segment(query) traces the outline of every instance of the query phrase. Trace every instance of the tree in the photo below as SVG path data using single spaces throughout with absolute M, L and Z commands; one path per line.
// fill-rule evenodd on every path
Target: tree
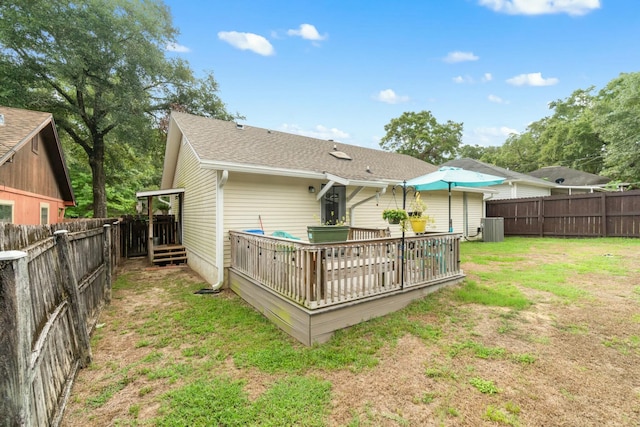
M 454 158 L 461 143 L 463 124 L 449 121 L 444 124 L 439 124 L 429 111 L 422 111 L 418 113 L 412 112 L 405 112 L 398 118 L 392 119 L 384 128 L 386 135 L 379 141 L 382 149 L 412 156 L 433 164 L 438 165 Z
M 197 80 L 186 62 L 165 57 L 165 47 L 175 40 L 177 31 L 172 25 L 168 8 L 159 0 L 31 0 L 20 2 L 0 2 L 0 104 L 52 112 L 57 125 L 85 152 L 92 176 L 93 213 L 95 217 L 106 217 L 107 200 L 105 164 L 122 158 L 119 153 L 142 150 L 149 143 L 148 130 L 158 126 L 158 118 L 167 112 L 170 105 L 177 103 L 196 113 L 228 120 L 233 119 L 217 95 L 217 85 L 211 73 L 202 80 Z
M 636 187 L 640 186 L 640 73 L 623 73 L 617 78 L 608 83 L 606 87 L 599 92 L 595 107 L 594 126 L 603 140 L 607 142 L 604 164 L 605 168 L 604 173 L 615 180 L 631 183 Z
M 465 144 L 460 147 L 457 152 L 457 158 L 468 158 L 478 160 L 480 160 L 487 150 L 488 147 L 481 146 L 476 144 L 477 145 L 471 145 Z

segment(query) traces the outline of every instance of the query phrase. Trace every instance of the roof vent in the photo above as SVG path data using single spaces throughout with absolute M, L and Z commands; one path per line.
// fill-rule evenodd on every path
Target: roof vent
M 565 180 L 564 178 L 558 178 L 554 181 L 558 184 L 562 184 Z
M 236 123 L 236 128 L 239 130 L 244 130 L 244 125 L 239 123 Z
M 370 170 L 370 166 L 367 165 L 366 170 L 366 172 L 371 173 L 372 173 L 371 168 Z
M 330 154 L 336 158 L 344 160 L 352 160 L 352 158 L 347 154 L 341 151 L 334 150 L 329 153 Z
M 2 114 L 0 114 L 0 125 L 4 125 L 5 123 L 4 115 Z

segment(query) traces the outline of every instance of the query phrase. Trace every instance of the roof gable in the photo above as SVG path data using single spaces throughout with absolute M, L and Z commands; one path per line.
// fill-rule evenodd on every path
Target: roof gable
M 45 141 L 54 146 L 49 146 L 46 151 L 49 156 L 59 188 L 64 200 L 75 205 L 75 200 L 64 156 L 51 113 L 0 106 L 0 113 L 3 117 L 0 126 L 0 166 L 11 159 L 13 154 L 30 142 L 34 136 L 40 133 L 45 137 Z
M 365 181 L 386 181 L 399 182 L 437 170 L 436 166 L 410 156 L 351 145 L 329 140 L 325 140 L 245 125 L 239 125 L 233 122 L 201 117 L 184 113 L 172 112 L 167 143 L 167 156 L 177 156 L 177 150 L 169 145 L 180 144 L 179 138 L 184 137 L 191 146 L 202 163 L 215 163 L 233 165 L 243 167 L 248 171 L 258 171 L 270 168 L 283 171 L 296 171 L 329 174 L 350 180 Z M 170 166 L 165 158 L 165 173 L 170 173 Z M 163 176 L 163 187 L 167 184 Z

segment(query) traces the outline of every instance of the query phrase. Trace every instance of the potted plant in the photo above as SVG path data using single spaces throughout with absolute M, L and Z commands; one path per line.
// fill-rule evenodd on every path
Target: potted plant
M 426 229 L 427 224 L 433 222 L 433 218 L 425 214 L 426 209 L 427 207 L 425 202 L 420 198 L 420 193 L 416 193 L 415 197 L 413 199 L 410 204 L 411 211 L 409 215 L 409 219 L 412 228 L 415 233 L 424 233 Z
M 323 224 L 315 226 L 308 226 L 307 229 L 309 242 L 314 243 L 345 242 L 348 238 L 350 228 L 346 222 L 346 218 L 342 218 L 341 220 L 329 221 Z
M 402 209 L 385 209 L 382 214 L 382 218 L 387 221 L 391 224 L 400 224 L 408 219 L 408 215 L 406 211 Z

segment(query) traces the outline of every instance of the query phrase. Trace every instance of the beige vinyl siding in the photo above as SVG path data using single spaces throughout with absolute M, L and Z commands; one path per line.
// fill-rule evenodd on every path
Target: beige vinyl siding
M 501 184 L 490 187 L 492 191 L 498 191 L 493 195 L 492 199 L 496 200 L 501 199 L 508 199 L 515 198 L 515 191 L 512 185 L 506 184 Z
M 550 188 L 532 186 L 521 183 L 517 183 L 517 198 L 538 197 L 550 196 Z
M 176 172 L 173 185 L 177 188 L 184 188 L 183 225 L 183 244 L 188 250 L 189 264 L 208 281 L 217 280 L 216 251 L 216 237 L 215 218 L 217 173 L 213 170 L 202 169 L 190 145 L 182 143 L 178 157 Z
M 493 200 L 504 199 L 534 197 L 546 196 L 550 195 L 550 189 L 545 187 L 540 187 L 529 185 L 525 183 L 513 182 L 511 185 L 507 184 L 502 184 L 491 187 L 491 190 L 498 191 L 499 192 L 492 197 Z
M 224 188 L 225 267 L 229 265 L 229 253 L 228 230 L 240 230 L 261 229 L 260 218 L 266 235 L 270 235 L 275 231 L 283 231 L 307 241 L 307 233 L 306 226 L 318 223 L 320 214 L 320 202 L 316 200 L 317 193 L 310 194 L 307 187 L 314 185 L 318 189 L 320 184 L 311 180 L 264 175 L 248 174 L 230 172 Z

